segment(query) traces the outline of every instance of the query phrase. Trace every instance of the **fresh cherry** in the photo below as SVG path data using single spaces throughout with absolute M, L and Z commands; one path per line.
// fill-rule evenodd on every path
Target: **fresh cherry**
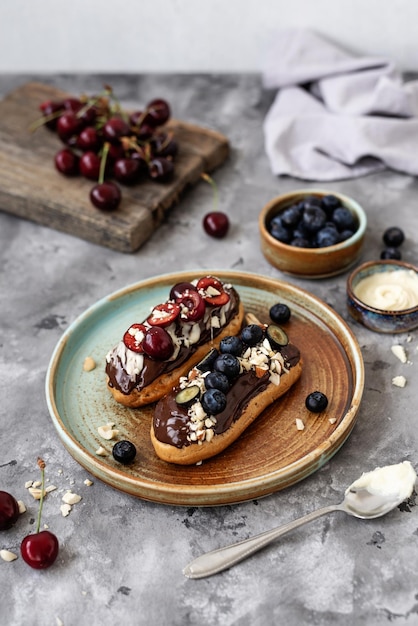
M 180 316 L 182 320 L 186 320 L 188 322 L 195 322 L 203 318 L 206 310 L 206 305 L 204 300 L 195 289 L 183 291 L 183 294 L 176 299 L 181 311 Z
M 77 138 L 76 143 L 77 148 L 84 151 L 97 151 L 100 147 L 102 143 L 98 131 L 92 126 L 88 126 L 81 130 L 81 131 Z
M 148 103 L 147 108 L 147 113 L 146 122 L 153 126 L 158 126 L 162 125 L 166 123 L 170 117 L 171 113 L 169 105 L 165 100 L 161 99 L 154 99 Z
M 74 176 L 79 174 L 79 157 L 71 150 L 66 148 L 59 151 L 55 156 L 54 162 L 57 170 L 61 173 L 67 176 Z
M 115 161 L 113 168 L 113 173 L 116 180 L 124 184 L 130 185 L 135 183 L 139 180 L 141 173 L 141 164 L 139 160 L 130 158 L 122 158 Z
M 93 151 L 89 150 L 82 155 L 80 159 L 79 165 L 80 173 L 86 178 L 90 180 L 98 181 L 100 173 L 101 160 L 99 156 Z
M 10 528 L 17 520 L 19 516 L 19 507 L 17 502 L 15 498 L 9 493 L 4 491 L 0 491 L 0 530 L 5 530 Z
M 55 561 L 57 557 L 59 549 L 59 543 L 57 538 L 54 534 L 47 530 L 44 530 L 35 534 L 26 536 L 21 543 L 21 556 L 28 565 L 35 569 L 44 569 L 50 567 Z
M 90 193 L 90 199 L 93 205 L 101 210 L 112 211 L 117 209 L 121 200 L 121 191 L 117 184 L 111 181 L 98 182 L 91 190 Z
M 170 292 L 170 296 L 169 296 L 171 300 L 175 300 L 179 298 L 186 292 L 188 292 L 192 290 L 196 291 L 196 288 L 192 283 L 188 282 L 179 282 L 181 283 L 177 283 L 171 288 Z
M 147 328 L 141 323 L 133 323 L 130 327 L 125 333 L 123 337 L 123 341 L 126 347 L 131 350 L 137 353 L 143 353 L 143 348 L 142 344 Z
M 143 345 L 143 351 L 149 356 L 157 360 L 168 360 L 172 355 L 174 351 L 174 346 L 171 337 L 165 329 L 159 326 L 152 326 L 145 334 Z
M 59 136 L 62 141 L 67 142 L 73 135 L 77 135 L 82 129 L 83 123 L 81 119 L 77 117 L 75 113 L 71 111 L 67 111 L 61 115 L 58 119 L 56 128 Z
M 180 308 L 179 304 L 174 303 L 170 302 L 166 302 L 155 306 L 152 311 L 150 316 L 147 318 L 147 322 L 152 326 L 158 326 L 164 328 L 168 326 L 177 319 L 180 313 Z
M 225 237 L 229 229 L 230 224 L 228 216 L 224 213 L 220 211 L 214 211 L 205 215 L 203 219 L 203 227 L 206 233 L 210 236 L 216 238 L 221 238 Z
M 174 166 L 172 160 L 162 157 L 156 157 L 150 161 L 148 167 L 149 175 L 154 181 L 161 182 L 167 182 L 172 178 L 174 170 Z
M 221 306 L 227 303 L 230 298 L 227 292 L 225 292 L 222 283 L 216 278 L 212 276 L 207 276 L 200 279 L 197 284 L 197 289 L 199 293 L 205 301 L 207 303 L 211 306 Z
M 61 101 L 53 101 L 49 100 L 42 103 L 39 107 L 41 111 L 43 116 L 46 120 L 44 125 L 51 130 L 55 131 L 56 129 L 59 114 L 63 112 L 64 108 L 64 103 Z
M 130 135 L 130 128 L 128 124 L 125 120 L 120 117 L 113 116 L 105 124 L 103 128 L 103 135 L 105 139 L 111 143 L 119 143 L 120 138 L 126 136 Z
M 30 566 L 35 569 L 44 569 L 50 567 L 56 560 L 59 550 L 59 543 L 57 538 L 53 533 L 48 530 L 40 531 L 40 527 L 43 504 L 45 489 L 45 464 L 43 460 L 38 457 L 38 465 L 41 471 L 41 493 L 40 504 L 38 514 L 36 533 L 26 536 L 22 541 L 20 549 L 23 560 Z

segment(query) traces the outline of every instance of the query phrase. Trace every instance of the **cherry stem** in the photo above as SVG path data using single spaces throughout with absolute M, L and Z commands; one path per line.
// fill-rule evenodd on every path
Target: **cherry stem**
M 40 528 L 42 512 L 44 498 L 45 480 L 45 463 L 42 459 L 38 457 L 38 461 L 37 462 L 39 467 L 41 471 L 41 491 L 40 504 L 38 514 L 36 533 L 38 534 L 40 532 Z
M 217 186 L 215 182 L 208 174 L 202 172 L 201 177 L 203 180 L 211 185 L 213 190 L 213 199 L 214 211 L 218 210 L 219 207 L 218 190 Z
M 98 183 L 101 184 L 104 182 L 105 172 L 106 163 L 109 150 L 110 146 L 110 144 L 106 142 L 104 145 L 100 164 L 99 177 Z
M 29 127 L 29 132 L 33 132 L 50 121 L 52 121 L 58 118 L 62 115 L 63 111 L 64 110 L 61 110 L 50 114 L 46 116 L 42 116 L 33 122 Z

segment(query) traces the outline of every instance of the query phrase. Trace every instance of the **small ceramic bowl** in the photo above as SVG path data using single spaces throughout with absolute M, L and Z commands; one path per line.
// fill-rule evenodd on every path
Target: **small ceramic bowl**
M 303 189 L 275 197 L 262 210 L 259 217 L 259 227 L 262 251 L 266 259 L 274 266 L 284 272 L 304 278 L 324 278 L 342 273 L 351 267 L 358 259 L 361 253 L 367 224 L 366 214 L 360 205 L 354 200 L 340 193 L 316 189 Z M 356 219 L 358 227 L 354 234 L 346 240 L 331 246 L 319 248 L 302 248 L 283 243 L 272 236 L 268 230 L 268 226 L 273 218 L 292 205 L 296 204 L 309 196 L 321 197 L 331 195 L 338 197 L 343 206 L 349 209 Z
M 383 303 L 385 298 L 401 298 L 405 296 L 401 278 L 410 276 L 411 290 L 418 290 L 418 268 L 405 262 L 392 260 L 382 260 L 365 262 L 352 271 L 347 280 L 347 308 L 353 318 L 371 330 L 382 333 L 400 333 L 410 331 L 418 326 L 418 291 L 415 296 L 415 304 L 399 310 L 391 310 L 380 307 Z M 365 279 L 369 280 L 374 278 L 380 281 L 380 287 L 369 287 L 369 295 L 358 290 L 366 287 Z M 376 302 L 375 297 L 379 298 L 379 308 L 370 304 Z M 391 276 L 392 280 L 386 283 L 386 276 Z M 393 282 L 393 272 L 399 274 Z M 403 275 L 398 273 L 403 270 Z

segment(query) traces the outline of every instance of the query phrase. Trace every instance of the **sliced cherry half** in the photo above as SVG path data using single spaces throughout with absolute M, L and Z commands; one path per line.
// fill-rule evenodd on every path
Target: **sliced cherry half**
M 167 331 L 160 326 L 154 326 L 147 330 L 144 338 L 143 345 L 144 352 L 153 359 L 162 361 L 167 360 L 171 357 L 174 352 L 174 346 L 171 338 Z
M 211 276 L 207 276 L 200 279 L 197 284 L 197 289 L 199 293 L 208 304 L 212 306 L 221 306 L 225 304 L 229 301 L 230 297 L 224 290 L 222 283 L 216 278 Z
M 180 315 L 181 319 L 190 322 L 195 322 L 203 318 L 206 310 L 206 306 L 205 301 L 194 288 L 193 289 L 184 291 L 182 295 L 177 298 L 176 301 L 180 307 L 181 312 Z
M 129 329 L 125 333 L 123 337 L 123 341 L 126 347 L 131 350 L 137 353 L 143 353 L 143 348 L 142 343 L 146 333 L 147 329 L 142 323 L 136 323 L 131 325 Z
M 166 327 L 170 325 L 179 315 L 181 310 L 179 304 L 168 302 L 157 305 L 154 307 L 150 315 L 147 320 L 150 325 L 155 326 Z

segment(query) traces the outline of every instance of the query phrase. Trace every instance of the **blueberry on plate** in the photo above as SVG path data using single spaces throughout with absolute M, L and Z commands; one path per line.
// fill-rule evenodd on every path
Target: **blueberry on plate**
M 305 405 L 308 410 L 315 413 L 319 413 L 323 411 L 327 408 L 328 404 L 328 400 L 326 396 L 323 392 L 318 391 L 314 391 L 307 396 L 305 401 Z
M 227 376 L 221 372 L 213 371 L 208 374 L 205 378 L 205 385 L 206 389 L 217 389 L 221 391 L 226 394 L 229 390 L 230 386 L 229 380 Z
M 127 464 L 131 463 L 134 459 L 136 455 L 136 449 L 133 443 L 129 442 L 131 441 L 124 440 L 119 441 L 113 446 L 112 453 L 115 460 L 123 464 Z
M 249 346 L 254 346 L 262 340 L 264 334 L 262 329 L 259 325 L 255 324 L 249 324 L 243 328 L 241 334 L 241 338 L 244 343 Z
M 239 337 L 235 336 L 227 336 L 221 340 L 219 348 L 221 353 L 227 353 L 232 354 L 235 356 L 241 356 L 242 352 L 243 352 L 244 346 L 242 341 Z
M 219 352 L 216 348 L 212 348 L 207 354 L 196 366 L 199 371 L 204 372 L 211 371 L 218 356 L 219 356 Z
M 277 324 L 285 323 L 289 321 L 291 314 L 290 308 L 284 303 L 278 303 L 274 304 L 270 309 L 269 312 L 271 320 Z
M 217 389 L 209 389 L 202 395 L 201 402 L 203 408 L 205 412 L 209 415 L 216 415 L 224 411 L 226 407 L 227 401 L 225 394 L 221 391 Z
M 240 371 L 240 363 L 238 359 L 234 355 L 230 354 L 221 354 L 216 360 L 214 366 L 214 370 L 223 374 L 230 380 L 234 379 L 239 375 Z

